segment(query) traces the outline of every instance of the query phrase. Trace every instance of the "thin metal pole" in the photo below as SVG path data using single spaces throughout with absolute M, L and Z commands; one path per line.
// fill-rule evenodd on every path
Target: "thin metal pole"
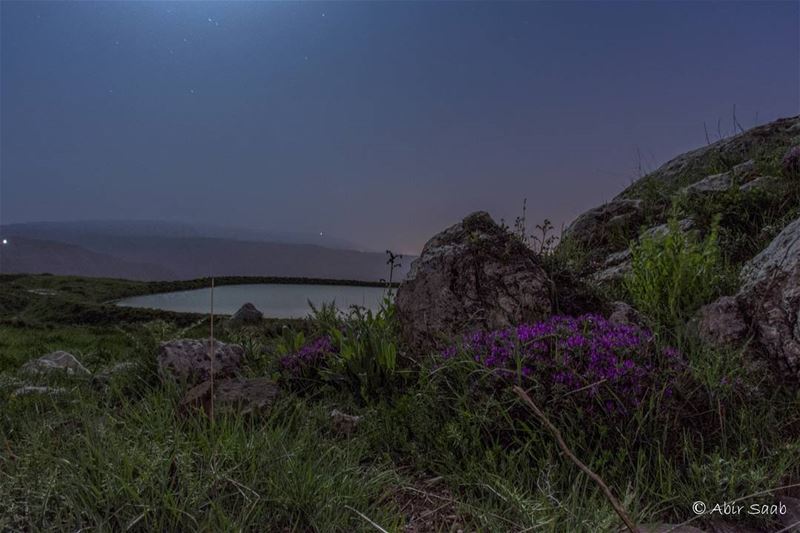
M 214 418 L 214 338 L 214 277 L 211 278 L 210 303 L 210 339 L 209 346 L 210 368 L 210 415 L 213 426 Z

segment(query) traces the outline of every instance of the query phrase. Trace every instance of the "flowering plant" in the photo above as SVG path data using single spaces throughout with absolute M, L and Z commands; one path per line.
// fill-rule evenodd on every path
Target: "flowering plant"
M 496 331 L 474 333 L 465 337 L 460 345 L 447 348 L 440 356 L 447 359 L 460 355 L 468 357 L 489 371 L 496 381 L 502 384 L 520 384 L 551 403 L 565 398 L 576 401 L 589 412 L 599 410 L 609 414 L 624 414 L 640 405 L 649 391 L 663 388 L 665 396 L 671 396 L 674 381 L 683 365 L 683 359 L 677 351 L 670 348 L 659 350 L 655 345 L 652 334 L 647 330 L 633 325 L 612 324 L 600 315 L 589 314 L 578 317 L 555 316 L 545 321 Z
M 302 346 L 296 351 L 282 357 L 279 361 L 281 367 L 293 378 L 315 378 L 319 376 L 319 370 L 327 364 L 327 360 L 336 350 L 329 336 L 324 335 Z

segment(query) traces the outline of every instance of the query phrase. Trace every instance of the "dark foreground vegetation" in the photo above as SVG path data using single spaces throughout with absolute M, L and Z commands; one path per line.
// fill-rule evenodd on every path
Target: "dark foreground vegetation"
M 642 531 L 655 524 L 687 524 L 709 531 L 791 531 L 791 523 L 775 507 L 800 496 L 800 392 L 793 376 L 752 351 L 749 343 L 714 344 L 697 333 L 697 310 L 738 290 L 740 268 L 792 219 L 798 218 L 797 178 L 792 166 L 771 167 L 781 188 L 758 192 L 769 211 L 734 217 L 735 205 L 750 193 L 726 190 L 695 205 L 670 197 L 669 210 L 644 223 L 669 221 L 661 230 L 628 237 L 628 269 L 618 278 L 603 281 L 591 277 L 596 248 L 585 249 L 572 232 L 557 248 L 545 236 L 531 244 L 523 232 L 504 231 L 535 250 L 537 267 L 550 279 L 547 315 L 527 322 L 466 332 L 422 347 L 407 336 L 390 293 L 381 311 L 313 309 L 306 320 L 265 320 L 237 328 L 224 320 L 215 323 L 215 338 L 242 346 L 244 377 L 270 377 L 281 391 L 268 410 L 243 414 L 234 409 L 186 410 L 183 387 L 159 373 L 156 354 L 161 341 L 209 337 L 210 317 L 118 308 L 103 302 L 139 293 L 203 286 L 205 281 L 166 285 L 53 276 L 6 276 L 0 279 L 0 529 L 179 531 L 619 531 L 622 522 L 598 486 L 568 458 L 541 420 L 513 390 L 522 387 L 581 461 L 601 477 Z M 92 373 L 29 375 L 21 368 L 26 361 L 55 350 L 70 351 Z M 738 514 L 695 514 L 693 503 L 735 503 L 746 509 Z M 692 210 L 700 231 L 685 231 L 679 220 Z

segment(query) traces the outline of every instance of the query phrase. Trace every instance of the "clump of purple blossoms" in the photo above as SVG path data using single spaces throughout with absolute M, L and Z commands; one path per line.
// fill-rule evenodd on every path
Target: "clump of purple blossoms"
M 336 350 L 330 338 L 326 334 L 305 345 L 296 352 L 285 356 L 280 359 L 280 366 L 293 377 L 309 377 L 317 371 Z
M 579 402 L 588 411 L 602 410 L 608 413 L 623 414 L 638 406 L 650 390 L 663 388 L 666 396 L 672 395 L 672 384 L 683 365 L 683 359 L 677 351 L 671 348 L 656 350 L 650 331 L 633 325 L 612 324 L 601 316 L 590 314 L 577 317 L 555 316 L 543 322 L 490 332 L 479 332 L 466 336 L 460 346 L 452 346 L 442 352 L 442 357 L 451 358 L 461 353 L 490 370 L 501 383 L 518 383 L 529 388 L 549 402 L 565 398 Z
M 782 160 L 782 169 L 785 176 L 789 177 L 800 178 L 800 145 L 791 148 L 786 152 Z

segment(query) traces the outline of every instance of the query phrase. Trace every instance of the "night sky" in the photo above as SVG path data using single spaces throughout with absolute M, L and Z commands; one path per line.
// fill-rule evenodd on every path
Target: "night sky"
M 373 248 L 417 252 L 428 237 L 472 211 L 484 208 L 497 219 L 513 220 L 526 197 L 531 223 L 550 217 L 558 227 L 584 210 L 613 197 L 644 169 L 652 169 L 676 154 L 705 144 L 704 121 L 715 138 L 718 118 L 723 132 L 730 132 L 733 105 L 744 128 L 800 112 L 800 3 L 593 2 L 589 3 L 259 3 L 1 2 L 2 23 L 0 223 L 42 220 L 151 219 L 238 226 L 279 231 L 325 232 Z

